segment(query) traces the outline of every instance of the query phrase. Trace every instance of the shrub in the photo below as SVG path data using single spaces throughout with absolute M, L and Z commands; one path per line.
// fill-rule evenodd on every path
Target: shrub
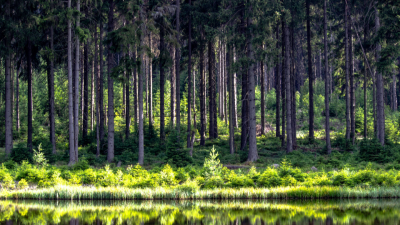
M 33 183 L 37 183 L 41 180 L 45 179 L 45 174 L 46 176 L 45 169 L 39 169 L 36 167 L 31 165 L 25 161 L 24 161 L 21 166 L 18 170 L 16 178 L 18 180 L 24 179 L 29 182 Z
M 85 184 L 92 184 L 92 185 L 96 183 L 96 181 L 97 175 L 95 171 L 92 171 L 94 170 L 90 168 L 85 170 L 84 170 L 82 174 L 82 183 Z
M 339 172 L 337 172 L 335 171 L 333 176 L 332 183 L 335 186 L 344 186 L 348 177 L 348 171 L 344 170 L 343 170 Z
M 89 162 L 87 161 L 85 157 L 83 157 L 79 159 L 78 162 L 75 163 L 72 167 L 72 169 L 76 171 L 77 170 L 85 170 L 89 168 L 90 166 L 89 167 Z
M 257 181 L 257 185 L 261 187 L 276 187 L 280 185 L 281 184 L 281 180 L 276 169 L 272 168 L 267 168 L 260 176 L 258 180 Z
M 221 172 L 222 166 L 220 163 L 220 161 L 218 158 L 218 154 L 213 145 L 213 147 L 210 152 L 209 158 L 205 158 L 204 166 L 205 172 L 205 176 L 206 178 L 210 177 L 219 176 Z
M 28 184 L 26 180 L 25 179 L 21 179 L 18 183 L 17 188 L 21 190 L 24 189 L 28 188 Z
M 177 184 L 178 182 L 175 178 L 175 174 L 171 167 L 167 164 L 166 164 L 160 173 L 160 179 L 159 181 L 162 186 L 173 186 Z
M 251 179 L 243 175 L 239 176 L 238 176 L 235 174 L 232 178 L 231 176 L 230 182 L 225 185 L 228 187 L 238 188 L 245 187 L 254 187 L 254 181 Z
M 15 183 L 11 175 L 7 173 L 6 173 L 3 178 L 2 180 L 2 184 L 3 188 L 8 189 L 14 189 L 15 187 Z
M 33 161 L 37 166 L 42 167 L 46 167 L 48 165 L 48 161 L 45 156 L 43 151 L 42 150 L 41 144 L 40 143 L 37 150 L 33 150 L 34 152 L 33 157 Z
M 361 160 L 368 161 L 379 162 L 383 162 L 384 158 L 382 155 L 383 148 L 382 146 L 376 138 L 372 138 L 374 139 L 363 139 L 360 144 L 360 148 L 359 157 Z
M 108 166 L 107 164 L 102 171 L 98 174 L 97 184 L 104 187 L 107 187 L 115 185 L 117 182 L 117 178 L 110 168 L 109 164 Z
M 220 176 L 212 176 L 214 177 L 209 177 L 204 183 L 204 188 L 207 189 L 219 188 L 223 186 L 224 184 L 224 182 Z
M 140 164 L 136 164 L 133 168 L 132 165 L 128 166 L 127 170 L 129 174 L 131 174 L 133 177 L 138 178 L 145 178 L 149 176 L 149 172 L 141 167 Z
M 247 175 L 247 177 L 253 180 L 253 181 L 257 181 L 260 175 L 259 171 L 258 173 L 255 167 L 253 166 L 252 166 L 249 171 Z
M 187 194 L 192 194 L 196 193 L 199 189 L 200 188 L 196 180 L 194 180 L 188 179 L 187 181 L 177 187 L 176 189 L 182 192 L 189 193 Z
M 176 174 L 175 178 L 180 182 L 185 182 L 187 181 L 189 177 L 188 172 L 187 174 L 184 168 L 179 168 L 176 173 Z
M 296 179 L 289 175 L 286 176 L 282 178 L 281 179 L 281 185 L 284 186 L 295 186 L 297 183 Z
M 32 154 L 27 148 L 25 143 L 19 143 L 16 148 L 13 148 L 11 154 L 11 160 L 15 161 L 13 162 L 21 163 L 24 161 L 28 161 L 32 162 Z

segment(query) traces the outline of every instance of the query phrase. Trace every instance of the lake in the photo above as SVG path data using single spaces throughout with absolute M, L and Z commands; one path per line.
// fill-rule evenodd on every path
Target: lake
M 224 224 L 231 225 L 260 224 L 275 224 L 279 225 L 290 224 L 385 224 L 400 224 L 400 200 L 375 200 L 331 200 L 327 201 L 319 200 L 308 200 L 298 201 L 292 200 L 284 201 L 270 200 L 256 201 L 252 200 L 218 201 L 213 200 L 193 201 L 72 201 L 28 201 L 6 200 L 0 201 L 0 223 L 9 225 L 22 224 L 68 224 L 72 225 L 83 224 L 105 224 L 109 225 L 120 224 L 163 224 L 167 225 L 200 224 Z

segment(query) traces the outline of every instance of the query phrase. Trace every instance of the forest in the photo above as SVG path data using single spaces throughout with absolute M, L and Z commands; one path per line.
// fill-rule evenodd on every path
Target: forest
M 277 188 L 276 192 L 290 193 L 298 197 L 317 190 L 308 187 L 326 187 L 325 196 L 340 196 L 357 188 L 365 188 L 364 196 L 400 196 L 400 130 L 400 115 L 397 102 L 400 95 L 400 0 L 116 0 L 27 0 L 23 1 L 1 0 L 0 7 L 0 179 L 1 187 L 15 192 L 0 192 L 0 198 L 23 198 L 32 184 L 45 188 L 47 198 L 58 197 L 63 190 L 51 189 L 58 185 L 95 185 L 99 190 L 82 189 L 92 195 L 117 190 L 130 193 L 132 198 L 157 198 L 158 192 L 141 192 L 142 188 L 164 188 L 165 196 L 182 196 L 210 196 L 201 189 L 228 188 Z M 44 198 L 40 189 L 33 189 L 30 198 Z M 253 192 L 254 198 L 270 198 L 259 192 Z M 370 190 L 370 186 L 387 188 Z M 67 191 L 65 199 L 74 195 Z M 278 189 L 289 186 L 295 189 Z M 353 197 L 359 197 L 355 190 Z

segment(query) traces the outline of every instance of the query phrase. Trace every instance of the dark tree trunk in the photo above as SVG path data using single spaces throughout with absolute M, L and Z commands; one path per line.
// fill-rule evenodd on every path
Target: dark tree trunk
M 309 138 L 310 142 L 314 142 L 314 100 L 313 96 L 314 92 L 313 89 L 314 77 L 312 69 L 312 59 L 311 38 L 311 32 L 310 19 L 311 21 L 310 14 L 310 1 L 312 0 L 306 0 L 306 7 L 307 27 L 307 39 L 308 59 L 308 65 L 309 85 Z
M 50 57 L 50 65 L 48 77 L 48 82 L 49 112 L 50 132 L 50 141 L 52 144 L 52 153 L 54 154 L 56 153 L 56 149 L 55 128 L 55 112 L 54 91 L 54 57 Z M 50 48 L 54 55 L 54 31 L 53 26 L 51 26 L 50 31 Z
M 135 65 L 133 69 L 133 84 L 134 110 L 134 121 L 135 129 L 137 129 L 138 119 L 138 81 L 137 58 L 137 49 L 136 45 L 134 45 L 133 54 L 132 58 L 135 63 Z
M 84 140 L 87 136 L 88 130 L 88 104 L 89 100 L 88 96 L 89 92 L 88 88 L 89 76 L 89 63 L 88 59 L 89 55 L 89 44 L 87 43 L 85 43 L 84 50 L 84 79 L 83 77 L 84 82 L 84 86 L 82 95 L 84 96 L 83 107 L 83 131 L 82 136 Z
M 328 52 L 327 31 L 327 25 L 326 0 L 324 0 L 324 52 L 325 66 L 324 70 L 325 76 L 325 117 L 326 115 L 325 125 L 326 141 L 327 153 L 329 154 L 331 153 L 330 134 L 330 115 L 329 106 L 330 92 L 328 70 Z
M 200 52 L 199 66 L 200 72 L 200 125 L 201 123 L 200 134 L 201 138 L 200 141 L 200 145 L 203 146 L 205 145 L 205 140 L 206 120 L 206 105 L 205 99 L 206 85 L 205 71 L 204 66 L 205 66 L 204 59 L 204 32 L 205 31 L 201 30 Z
M 281 139 L 282 143 L 282 147 L 285 146 L 286 130 L 285 115 L 287 111 L 286 108 L 286 63 L 285 52 L 286 48 L 285 29 L 286 25 L 283 19 L 282 20 L 282 36 L 281 34 L 282 40 L 282 48 L 281 55 L 282 53 L 281 75 L 281 89 L 282 109 L 282 134 Z
M 209 97 L 208 95 L 209 101 L 209 135 L 210 139 L 214 139 L 218 137 L 217 128 L 217 115 L 216 94 L 216 87 L 215 64 L 215 51 L 214 42 L 210 40 L 209 42 L 208 40 L 208 64 L 209 86 Z
M 163 19 L 161 19 L 160 32 L 160 64 L 159 62 L 160 70 L 160 139 L 162 144 L 164 143 L 165 139 L 165 114 L 164 110 L 165 108 L 165 89 L 164 91 L 165 85 L 165 78 L 164 69 L 166 53 L 165 49 L 164 36 L 164 28 Z
M 275 71 L 275 80 L 276 100 L 276 137 L 280 137 L 280 91 L 281 93 L 280 86 L 280 81 L 281 79 L 279 67 L 280 63 L 280 55 L 278 52 L 277 57 L 277 59 Z M 279 24 L 277 24 L 276 29 L 276 48 L 278 51 L 279 47 Z
M 175 52 L 175 56 L 176 64 L 175 63 L 176 69 L 176 78 L 175 76 L 176 82 L 176 128 L 179 135 L 180 131 L 180 83 L 180 47 L 178 47 Z M 177 9 L 176 12 L 176 21 L 177 41 L 180 45 L 180 0 L 176 0 Z M 178 140 L 180 140 L 179 137 Z
M 381 72 L 377 71 L 376 91 L 377 91 L 376 95 L 377 109 L 377 138 L 383 147 L 385 143 L 385 127 L 384 106 L 384 84 L 383 77 Z M 377 33 L 380 27 L 379 11 L 376 8 L 375 17 L 375 21 L 376 33 Z M 376 51 L 376 61 L 379 61 L 380 56 L 381 46 L 380 44 L 377 44 Z
M 16 99 L 15 104 L 16 110 L 15 108 L 16 118 L 16 131 L 19 132 L 20 128 L 20 121 L 19 104 L 19 75 L 21 70 L 22 65 L 21 64 L 17 71 L 16 78 L 15 77 L 16 83 L 15 93 Z
M 113 79 L 111 75 L 112 71 L 113 66 L 114 68 L 113 58 L 113 54 L 111 49 L 113 44 L 112 44 L 111 40 L 109 40 L 108 49 L 107 59 L 108 67 L 107 65 L 107 70 L 108 78 L 107 76 L 108 86 L 108 135 L 107 140 L 108 138 L 107 160 L 110 164 L 113 161 L 114 157 L 114 88 L 113 83 L 114 83 Z M 109 0 L 108 23 L 108 33 L 111 33 L 114 29 L 114 9 L 115 3 L 113 0 Z
M 148 59 L 149 73 L 148 72 L 149 89 L 148 93 L 149 99 L 149 107 L 148 105 L 149 113 L 149 126 L 153 126 L 153 92 L 152 94 L 153 86 L 153 82 L 152 78 L 153 72 L 152 63 L 152 59 L 150 56 Z M 149 36 L 149 47 L 151 53 L 152 51 L 152 36 L 150 32 L 149 32 L 148 38 Z
M 100 86 L 100 67 L 99 60 L 100 58 L 98 52 L 99 45 L 98 41 L 98 37 L 97 28 L 94 34 L 94 58 L 93 56 L 94 64 L 94 74 L 95 80 L 96 100 L 96 105 L 95 109 L 96 113 L 96 156 L 99 157 L 100 153 L 100 141 L 101 143 L 100 136 L 100 129 L 99 125 L 101 120 L 100 113 L 101 110 L 100 105 L 100 91 L 101 93 Z
M 293 151 L 292 132 L 292 110 L 291 108 L 292 104 L 291 95 L 292 97 L 291 88 L 291 82 L 290 69 L 291 65 L 290 60 L 290 29 L 288 25 L 284 26 L 285 48 L 285 75 L 286 103 L 287 131 L 287 139 L 286 152 L 289 153 Z
M 176 49 L 173 45 L 172 48 L 171 52 L 171 56 L 173 64 L 170 70 L 170 112 L 170 123 L 171 127 L 174 127 L 175 125 L 175 114 L 176 96 L 176 92 L 175 94 L 176 89 L 175 84 L 176 86 L 176 71 L 175 73 L 176 66 L 176 62 L 175 58 L 176 54 L 175 53 Z
M 5 57 L 5 149 L 6 157 L 8 158 L 11 154 L 11 153 L 13 146 L 13 140 L 12 117 L 12 113 L 13 109 L 12 105 L 12 85 L 11 64 L 11 53 L 7 51 L 7 55 Z
M 260 62 L 261 78 L 261 134 L 265 135 L 265 84 L 264 77 L 265 79 L 264 72 L 264 62 L 262 61 Z
M 99 74 L 99 106 L 100 124 L 99 129 L 100 129 L 99 133 L 100 139 L 100 143 L 103 141 L 104 137 L 104 123 L 105 119 L 104 114 L 104 80 L 103 75 L 104 70 L 103 53 L 103 23 L 104 22 L 100 21 L 100 34 L 99 53 L 99 65 L 100 67 L 98 72 Z
M 130 131 L 130 75 L 129 70 L 126 70 L 125 68 L 125 75 L 126 79 L 125 88 L 125 102 L 126 100 L 125 107 L 125 135 L 126 141 L 129 137 Z M 130 55 L 128 51 L 128 53 L 128 58 Z M 128 48 L 129 50 L 129 47 Z
M 353 41 L 351 25 L 351 16 L 349 11 L 348 13 L 348 24 L 349 44 L 349 52 L 350 70 L 350 74 L 349 72 L 350 78 L 350 112 L 351 130 L 350 137 L 352 141 L 353 145 L 355 142 L 355 93 L 354 88 L 355 90 L 354 83 L 354 71 L 353 50 Z
M 188 96 L 187 103 L 188 101 L 187 109 L 188 113 L 187 122 L 187 148 L 191 148 L 191 138 L 192 134 L 191 129 L 191 80 L 192 70 L 192 66 L 191 53 L 192 55 L 191 48 L 191 29 L 192 31 L 191 24 L 191 16 L 189 13 L 189 18 L 188 31 L 189 29 L 188 38 Z M 192 149 L 189 153 L 190 156 L 192 156 Z M 191 0 L 189 0 L 189 4 L 191 7 Z
M 232 71 L 230 67 L 232 55 L 232 46 L 228 45 L 228 49 L 226 57 L 226 65 L 228 77 L 229 85 L 229 138 L 230 154 L 234 154 L 235 152 L 234 139 L 234 118 L 235 120 L 234 113 L 234 91 L 235 91 L 233 83 L 233 75 Z
M 28 130 L 27 147 L 30 152 L 33 152 L 32 140 L 33 128 L 32 124 L 32 120 L 33 114 L 32 116 L 33 105 L 32 86 L 32 44 L 30 40 L 28 38 L 27 45 L 26 59 L 27 61 L 27 71 L 28 91 Z

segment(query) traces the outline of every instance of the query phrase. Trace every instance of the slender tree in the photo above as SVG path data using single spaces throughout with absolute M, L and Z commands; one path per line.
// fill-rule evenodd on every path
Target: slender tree
M 68 50 L 67 48 L 68 54 L 68 77 L 69 107 L 68 105 L 69 111 L 69 156 L 70 154 L 69 164 L 71 165 L 76 164 L 77 160 L 75 152 L 75 142 L 74 115 L 74 102 L 73 81 L 72 60 L 72 24 L 71 19 L 68 19 L 67 24 L 68 22 Z M 71 0 L 68 0 L 68 9 L 71 10 Z M 29 61 L 28 66 L 29 67 L 30 62 Z M 27 69 L 30 70 L 30 68 Z
M 189 11 L 188 34 L 188 94 L 187 92 L 188 96 L 187 113 L 188 111 L 187 120 L 187 148 L 191 148 L 191 139 L 192 135 L 191 128 L 191 85 L 192 65 L 192 50 L 191 37 L 192 27 L 191 29 L 192 21 L 191 16 Z M 191 6 L 191 0 L 189 0 L 189 6 Z M 192 151 L 190 151 L 190 156 L 192 156 Z
M 327 15 L 326 0 L 324 0 L 324 53 L 325 67 L 324 69 L 325 77 L 325 125 L 326 141 L 327 153 L 329 154 L 331 153 L 330 134 L 330 117 L 329 104 L 330 94 L 329 90 L 330 90 L 329 84 L 328 71 L 328 53 L 327 32 Z
M 107 61 L 108 65 L 107 66 L 107 70 L 108 78 L 107 76 L 108 86 L 108 139 L 107 160 L 110 164 L 114 158 L 114 83 L 113 79 L 111 75 L 113 66 L 114 66 L 113 61 L 113 54 L 111 49 L 113 44 L 111 40 L 109 40 L 108 48 Z M 108 33 L 110 34 L 114 29 L 114 8 L 115 4 L 114 0 L 109 0 L 108 5 L 109 3 L 108 20 Z
M 384 104 L 384 90 L 383 77 L 381 72 L 377 71 L 376 78 L 376 97 L 377 107 L 376 105 L 377 111 L 377 138 L 383 147 L 385 143 L 385 125 Z M 378 33 L 380 26 L 379 12 L 376 8 L 375 11 L 375 23 L 376 33 Z M 376 60 L 379 61 L 380 57 L 381 48 L 381 44 L 379 42 L 376 46 Z
M 175 106 L 176 114 L 176 128 L 179 135 L 180 131 L 180 104 L 180 56 L 180 46 L 178 46 L 175 50 L 175 56 L 176 64 L 175 62 L 176 70 L 175 68 L 176 76 L 175 75 L 176 82 L 176 108 Z M 176 27 L 177 35 L 176 37 L 178 45 L 180 45 L 180 0 L 176 0 Z M 179 142 L 180 138 L 178 138 Z
M 313 89 L 314 77 L 312 69 L 312 58 L 311 37 L 311 30 L 310 19 L 311 21 L 310 12 L 310 1 L 312 0 L 306 0 L 306 10 L 307 30 L 307 37 L 308 65 L 309 85 L 309 136 L 310 142 L 314 142 L 314 99 L 313 97 L 314 93 Z

